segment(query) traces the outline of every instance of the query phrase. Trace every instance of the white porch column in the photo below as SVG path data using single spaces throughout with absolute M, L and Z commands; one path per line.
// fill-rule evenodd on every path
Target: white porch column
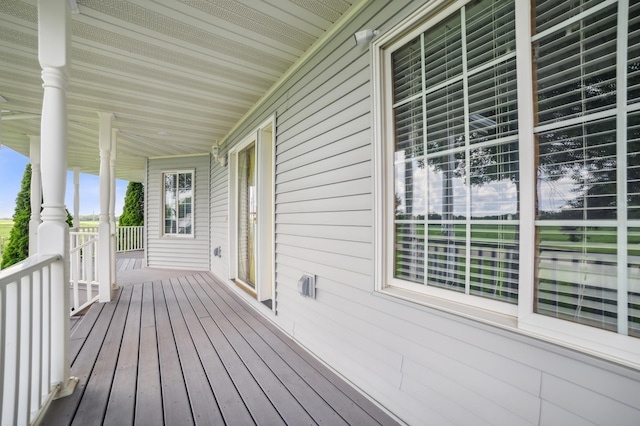
M 80 168 L 73 168 L 74 176 L 74 202 L 73 225 L 74 229 L 79 230 L 80 226 L 80 219 L 79 215 L 80 215 L 79 211 L 80 207 Z
M 99 268 L 99 302 L 107 302 L 111 300 L 111 227 L 109 221 L 110 187 L 111 185 L 110 169 L 111 153 L 111 140 L 113 113 L 98 112 L 100 118 L 99 127 L 100 171 L 100 210 L 98 230 L 99 238 L 98 244 Z
M 43 255 L 52 254 L 62 256 L 63 261 L 54 263 L 51 269 L 51 380 L 52 384 L 60 384 L 61 388 L 58 392 L 57 397 L 65 396 L 74 391 L 77 379 L 70 378 L 69 337 L 69 314 L 70 310 L 68 256 L 69 258 L 69 234 L 64 203 L 67 168 L 67 124 L 66 95 L 70 46 L 70 14 L 67 0 L 38 0 L 38 56 L 41 67 L 44 91 L 41 121 L 41 154 L 42 188 L 43 200 L 42 223 L 38 230 L 38 252 Z
M 110 168 L 111 179 L 110 194 L 109 213 L 111 236 L 111 256 L 110 260 L 112 289 L 118 289 L 116 271 L 116 231 L 115 210 L 116 188 L 116 180 L 115 171 L 117 147 L 117 139 L 118 129 L 112 129 L 111 147 Z
M 42 193 L 41 166 L 41 156 L 40 152 L 41 146 L 41 141 L 39 136 L 30 135 L 30 159 L 32 174 L 31 173 L 30 192 L 31 196 L 30 201 L 31 213 L 29 225 L 29 256 L 34 256 L 38 251 L 38 228 L 41 222 Z

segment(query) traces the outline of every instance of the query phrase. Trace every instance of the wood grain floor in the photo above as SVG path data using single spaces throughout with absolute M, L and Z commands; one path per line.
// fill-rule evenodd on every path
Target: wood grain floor
M 174 272 L 173 276 L 151 281 L 123 285 L 112 302 L 94 305 L 82 319 L 73 325 L 71 340 L 71 373 L 79 378 L 78 388 L 71 396 L 53 402 L 42 423 L 48 425 L 126 425 L 131 424 L 164 425 L 285 425 L 357 425 L 396 424 L 392 418 L 308 354 L 208 272 Z M 129 260 L 126 265 L 140 266 Z

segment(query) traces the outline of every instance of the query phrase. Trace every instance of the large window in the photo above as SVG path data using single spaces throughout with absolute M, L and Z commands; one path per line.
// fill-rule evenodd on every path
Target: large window
M 411 290 L 406 297 L 420 299 L 433 296 L 518 317 L 518 328 L 537 323 L 570 335 L 578 323 L 594 343 L 603 331 L 640 338 L 640 1 L 593 0 L 532 0 L 530 5 L 507 0 L 452 1 L 428 6 L 402 28 L 392 30 L 374 43 L 374 56 L 379 60 L 381 120 L 378 139 L 383 213 L 381 219 L 382 289 Z
M 164 223 L 164 235 L 171 235 L 186 236 L 193 235 L 193 171 L 187 172 L 167 172 L 163 173 L 163 180 L 164 186 L 163 197 L 164 213 L 163 217 Z
M 435 287 L 515 304 L 518 299 L 518 182 L 518 135 L 515 51 L 515 19 L 513 2 L 484 0 L 469 4 L 417 36 L 391 54 L 394 138 L 393 157 L 393 242 L 393 283 L 407 281 L 428 287 Z
M 638 142 L 638 112 L 627 113 L 627 104 L 635 101 L 635 92 L 627 91 L 628 83 L 637 84 L 637 57 L 628 61 L 625 46 L 630 35 L 632 52 L 637 54 L 638 2 L 629 10 L 621 10 L 616 2 L 579 1 L 568 2 L 537 1 L 533 45 L 535 56 L 535 103 L 537 107 L 535 139 L 538 152 L 537 181 L 537 250 L 536 311 L 543 314 L 640 337 L 639 284 L 636 274 L 640 267 L 639 239 L 637 233 L 640 183 L 638 171 L 640 150 Z M 630 80 L 617 78 L 619 73 L 629 72 Z M 618 27 L 619 13 L 623 14 L 624 25 Z

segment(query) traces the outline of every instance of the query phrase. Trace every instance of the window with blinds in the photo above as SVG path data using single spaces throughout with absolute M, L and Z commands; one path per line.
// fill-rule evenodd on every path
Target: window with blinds
M 633 2 L 628 10 L 614 1 L 576 0 L 564 2 L 538 0 L 535 4 L 536 22 L 533 40 L 535 86 L 537 171 L 536 264 L 537 268 L 535 312 L 640 338 L 640 244 L 639 225 L 640 189 L 638 127 L 640 118 L 636 107 L 625 109 L 626 105 L 636 103 L 638 96 L 639 35 L 640 31 L 639 2 Z
M 513 1 L 480 0 L 472 2 L 395 50 L 391 55 L 393 102 L 393 119 L 395 135 L 393 165 L 394 174 L 393 265 L 393 279 L 513 303 L 518 301 L 519 167 L 515 48 L 515 17 Z
M 164 190 L 163 194 L 164 210 L 164 235 L 192 235 L 193 231 L 193 172 L 174 172 L 172 173 L 163 173 Z
M 379 41 L 385 81 L 379 86 L 390 103 L 383 107 L 387 122 L 379 130 L 394 140 L 380 139 L 380 147 L 386 154 L 380 163 L 387 205 L 384 230 L 387 252 L 385 285 L 513 315 L 518 302 L 519 327 L 553 333 L 575 336 L 575 322 L 592 336 L 603 335 L 602 330 L 640 338 L 640 0 L 530 0 L 531 7 L 504 0 L 474 0 L 455 10 L 453 5 L 427 17 L 421 27 L 413 21 L 406 24 L 407 33 Z M 520 94 L 517 89 L 518 74 L 525 76 L 532 72 L 532 80 L 520 85 Z M 529 48 L 516 50 L 516 34 Z M 516 19 L 515 9 L 524 14 L 532 13 L 531 19 Z M 534 220 L 521 222 L 523 215 Z

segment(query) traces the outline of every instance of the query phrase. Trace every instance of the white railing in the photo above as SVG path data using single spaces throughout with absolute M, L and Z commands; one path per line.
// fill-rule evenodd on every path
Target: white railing
M 77 227 L 77 232 L 90 233 L 97 233 L 98 231 L 98 227 L 96 226 L 86 226 L 78 228 Z M 76 229 L 71 229 L 71 231 L 76 231 Z
M 116 229 L 116 252 L 122 252 L 144 250 L 144 226 L 118 226 Z
M 47 256 L 33 256 L 0 272 L 0 409 L 2 425 L 26 425 L 37 421 L 38 417 L 45 411 L 60 385 L 53 383 L 57 369 L 56 360 L 63 359 L 58 354 L 65 342 L 60 342 L 61 328 L 70 326 L 58 318 L 60 299 L 57 294 L 64 290 L 59 284 L 63 269 L 61 257 L 54 255 Z
M 98 232 L 87 232 L 83 230 L 80 232 L 70 232 L 70 284 L 72 300 L 71 315 L 80 312 L 99 298 L 98 262 L 99 264 L 98 247 Z

